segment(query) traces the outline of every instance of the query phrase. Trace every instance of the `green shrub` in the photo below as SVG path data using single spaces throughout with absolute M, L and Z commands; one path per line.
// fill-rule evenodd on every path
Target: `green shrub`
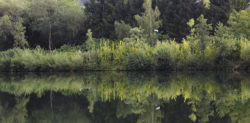
M 178 56 L 180 55 L 180 49 L 179 51 L 180 45 L 176 43 L 173 41 L 169 42 L 165 42 L 161 43 L 162 42 L 157 42 L 157 44 L 156 44 L 153 52 L 156 62 L 156 69 L 165 70 L 172 70 L 176 68 L 178 60 Z
M 137 51 L 131 52 L 129 54 L 127 58 L 127 69 L 130 70 L 149 70 L 151 69 L 151 65 L 152 63 L 149 57 L 151 56 L 147 56 L 146 52 L 142 49 L 138 49 Z
M 129 32 L 131 28 L 132 27 L 128 24 L 124 24 L 126 23 L 123 21 L 119 22 L 117 21 L 116 20 L 114 24 L 116 37 L 118 40 L 121 40 L 127 37 L 129 37 Z
M 129 50 L 127 58 L 127 70 L 151 70 L 154 64 L 153 58 L 152 47 L 147 44 L 143 44 L 139 43 L 141 41 L 136 41 L 134 45 L 129 48 Z
M 69 45 L 65 45 L 61 46 L 58 50 L 57 48 L 56 51 L 65 52 L 71 52 L 80 51 L 78 50 L 82 51 L 86 51 L 86 49 L 84 45 L 73 46 Z
M 111 68 L 113 59 L 113 54 L 114 44 L 109 43 L 109 41 L 106 42 L 101 42 L 100 45 L 100 49 L 99 47 L 96 51 L 98 59 L 99 67 L 98 69 L 104 70 L 109 69 L 113 69 Z M 110 46 L 111 45 L 113 46 Z
M 233 11 L 230 16 L 228 22 L 228 23 L 231 27 L 231 30 L 234 32 L 235 36 L 241 38 L 239 37 L 244 37 L 250 39 L 250 28 L 249 30 L 250 24 L 250 10 L 242 10 L 238 12 L 237 11 Z
M 126 66 L 127 62 L 126 58 L 127 58 L 129 50 L 129 46 L 128 48 L 126 44 L 127 43 L 120 41 L 120 43 L 116 45 L 115 50 L 113 52 L 113 65 L 116 66 L 117 71 L 118 70 L 126 70 Z
M 216 64 L 215 63 L 218 53 L 219 50 L 217 49 L 220 49 L 215 46 L 215 42 L 214 41 L 210 41 L 210 43 L 209 41 L 205 49 L 204 50 L 203 55 L 204 53 L 202 61 L 203 62 L 202 64 L 202 68 L 200 69 L 205 69 L 205 70 L 209 69 L 213 69 L 214 68 Z
M 250 64 L 250 45 L 249 41 L 245 39 L 241 39 L 240 47 L 241 45 L 241 52 L 240 50 L 241 54 L 240 57 L 243 63 L 243 68 L 248 68 L 249 70 Z
M 77 48 L 73 49 L 66 45 L 59 49 L 52 51 L 44 50 L 38 47 L 35 49 L 20 49 L 18 48 L 0 52 L 0 71 L 15 71 L 13 72 L 22 71 L 72 71 L 95 70 L 168 70 L 220 70 L 245 69 L 250 67 L 250 45 L 249 40 L 244 38 L 238 39 L 222 38 L 222 42 L 218 43 L 214 40 L 208 41 L 204 51 L 200 46 L 199 40 L 183 40 L 183 43 L 176 43 L 175 41 L 157 42 L 155 46 L 152 46 L 139 40 L 131 40 L 127 42 L 122 42 L 118 43 L 106 41 L 101 41 L 95 50 L 87 51 L 82 51 Z
M 179 59 L 178 69 L 193 69 L 194 67 L 198 67 L 196 66 L 192 66 L 192 64 L 191 64 L 193 60 L 192 48 L 190 47 L 192 46 L 191 43 L 193 42 L 189 42 L 185 40 L 183 40 L 183 42 L 180 47 L 180 51 L 178 52 L 180 52 Z

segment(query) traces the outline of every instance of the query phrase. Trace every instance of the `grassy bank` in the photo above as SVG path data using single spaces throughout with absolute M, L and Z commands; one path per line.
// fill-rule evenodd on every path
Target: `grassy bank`
M 104 41 L 98 44 L 95 48 L 90 51 L 83 50 L 80 48 L 65 46 L 63 48 L 52 51 L 44 50 L 40 48 L 32 49 L 12 49 L 0 52 L 0 71 L 10 71 L 14 72 L 23 71 L 74 71 L 97 70 L 165 70 L 169 71 L 184 70 L 222 70 L 226 71 L 230 70 L 245 70 L 249 71 L 250 63 L 250 42 L 246 39 L 232 39 L 219 45 L 212 40 L 207 43 L 204 49 L 200 48 L 201 43 L 197 41 L 184 41 L 180 44 L 173 41 L 158 42 L 153 47 L 147 44 L 139 41 L 129 42 L 109 43 L 109 41 Z

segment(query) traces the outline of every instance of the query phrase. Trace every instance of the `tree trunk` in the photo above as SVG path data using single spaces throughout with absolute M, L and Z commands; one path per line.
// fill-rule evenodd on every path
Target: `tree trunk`
M 51 24 L 49 21 L 49 49 L 50 51 L 52 46 L 50 45 L 52 45 L 51 36 L 51 27 L 52 29 Z
M 50 91 L 50 103 L 52 115 L 52 118 L 54 118 L 53 103 L 53 93 L 51 89 Z

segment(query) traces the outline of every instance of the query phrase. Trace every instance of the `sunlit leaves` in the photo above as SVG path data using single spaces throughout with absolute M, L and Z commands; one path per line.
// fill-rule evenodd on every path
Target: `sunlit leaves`
M 154 45 L 156 40 L 155 37 L 154 30 L 159 28 L 161 24 L 161 20 L 159 19 L 160 13 L 159 9 L 158 8 L 157 6 L 154 10 L 152 7 L 152 0 L 145 0 L 143 6 L 144 10 L 145 10 L 143 14 L 142 12 L 142 16 L 138 15 L 135 15 L 135 18 L 140 28 L 142 28 L 145 34 L 145 38 L 149 41 L 149 44 Z
M 247 38 L 250 39 L 250 28 L 249 30 L 250 24 L 250 10 L 243 10 L 239 12 L 233 11 L 233 13 L 231 14 L 229 19 L 228 22 L 230 25 L 232 30 L 238 38 L 242 36 Z

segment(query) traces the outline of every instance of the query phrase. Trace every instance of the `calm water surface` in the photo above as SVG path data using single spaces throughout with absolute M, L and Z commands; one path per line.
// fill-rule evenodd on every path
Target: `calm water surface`
M 0 73 L 0 123 L 250 123 L 250 73 L 244 73 L 177 73 L 155 72 L 88 72 L 84 73 L 26 73 L 12 74 Z

